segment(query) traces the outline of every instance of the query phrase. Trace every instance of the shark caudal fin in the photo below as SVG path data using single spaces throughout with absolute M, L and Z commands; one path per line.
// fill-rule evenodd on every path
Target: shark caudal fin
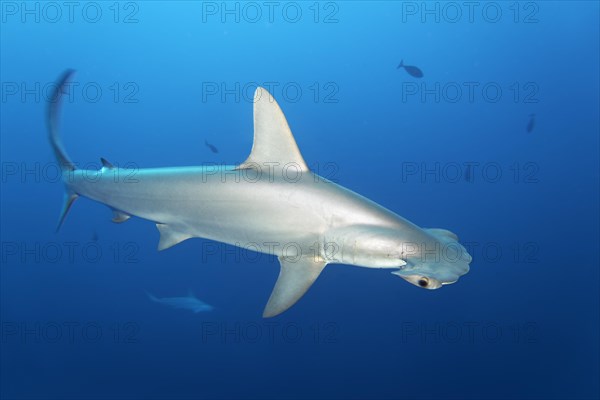
M 62 97 L 65 92 L 65 89 L 75 71 L 70 69 L 63 72 L 55 84 L 55 88 L 50 97 L 47 110 L 47 124 L 49 136 L 49 140 L 55 157 L 63 174 L 67 173 L 76 169 L 75 165 L 68 156 L 61 142 L 58 126 L 58 119 Z M 64 202 L 56 229 L 57 232 L 62 225 L 73 203 L 79 195 L 67 186 L 66 190 Z
M 76 169 L 75 166 L 66 153 L 62 145 L 58 127 L 58 118 L 61 104 L 62 96 L 65 92 L 65 88 L 68 84 L 75 71 L 70 69 L 63 72 L 63 73 L 56 82 L 54 90 L 51 95 L 50 98 L 47 111 L 47 122 L 50 142 L 55 156 L 60 166 L 61 170 L 71 171 Z

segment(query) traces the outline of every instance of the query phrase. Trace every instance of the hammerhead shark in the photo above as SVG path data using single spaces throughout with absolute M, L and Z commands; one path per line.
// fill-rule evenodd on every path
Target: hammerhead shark
M 454 233 L 443 229 L 424 229 L 368 199 L 310 171 L 301 154 L 283 113 L 276 101 L 264 88 L 257 87 L 253 101 L 254 141 L 249 157 L 239 165 L 134 169 L 118 168 L 103 158 L 100 170 L 79 169 L 68 156 L 60 140 L 58 121 L 61 98 L 74 72 L 67 69 L 59 79 L 49 103 L 47 117 L 50 142 L 61 171 L 66 193 L 57 229 L 61 226 L 74 201 L 81 195 L 113 208 L 115 222 L 124 222 L 133 215 L 155 222 L 160 234 L 158 250 L 163 250 L 195 236 L 278 256 L 280 264 L 280 273 L 262 316 L 273 317 L 285 311 L 301 298 L 328 264 L 342 264 L 370 268 L 393 268 L 392 273 L 419 287 L 434 289 L 453 283 L 469 271 L 471 258 Z

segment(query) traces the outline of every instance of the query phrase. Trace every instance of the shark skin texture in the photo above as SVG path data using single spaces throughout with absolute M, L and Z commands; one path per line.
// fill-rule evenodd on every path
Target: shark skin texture
M 280 274 L 262 316 L 273 317 L 285 311 L 301 298 L 329 263 L 372 268 L 393 268 L 392 273 L 419 287 L 433 290 L 452 283 L 468 272 L 471 258 L 454 233 L 447 230 L 422 228 L 364 197 L 311 172 L 303 158 L 282 111 L 273 97 L 263 88 L 257 87 L 254 98 L 254 143 L 249 157 L 239 165 L 226 166 L 151 168 L 134 170 L 117 168 L 103 158 L 100 170 L 82 170 L 77 168 L 68 156 L 60 139 L 58 120 L 62 94 L 74 71 L 69 69 L 60 76 L 48 106 L 47 120 L 50 143 L 61 169 L 66 192 L 57 230 L 64 223 L 67 213 L 77 198 L 85 197 L 109 206 L 114 212 L 113 222 L 123 222 L 134 216 L 155 222 L 160 233 L 159 250 L 164 250 L 190 238 L 205 238 L 277 256 L 280 262 Z

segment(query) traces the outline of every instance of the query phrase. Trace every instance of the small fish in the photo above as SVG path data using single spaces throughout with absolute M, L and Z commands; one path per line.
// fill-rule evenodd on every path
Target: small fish
M 97 242 L 98 240 L 98 235 L 96 231 L 93 231 L 91 239 L 93 242 Z
M 408 74 L 412 76 L 417 78 L 421 78 L 424 76 L 422 71 L 417 67 L 416 66 L 412 66 L 404 65 L 403 61 L 402 59 L 400 63 L 397 68 L 397 69 L 404 68 Z
M 165 305 L 170 306 L 177 309 L 182 309 L 191 311 L 195 313 L 214 311 L 214 307 L 200 300 L 190 291 L 186 297 L 158 298 L 147 292 L 148 297 L 154 302 Z
M 532 132 L 535 126 L 535 114 L 530 114 L 529 116 L 530 118 L 526 128 L 527 132 L 530 133 Z
M 219 150 L 213 145 L 209 143 L 205 140 L 205 145 L 214 153 L 219 153 Z

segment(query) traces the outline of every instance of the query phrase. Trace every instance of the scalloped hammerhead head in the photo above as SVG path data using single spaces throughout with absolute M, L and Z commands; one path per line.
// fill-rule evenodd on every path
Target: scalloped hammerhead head
M 115 222 L 124 222 L 133 215 L 155 222 L 160 234 L 158 250 L 163 250 L 190 238 L 199 237 L 279 256 L 280 273 L 262 316 L 273 317 L 285 311 L 300 299 L 328 264 L 336 263 L 369 268 L 394 268 L 392 273 L 419 287 L 433 290 L 455 282 L 468 271 L 471 258 L 454 233 L 447 230 L 422 228 L 370 200 L 310 171 L 301 154 L 282 111 L 272 96 L 262 87 L 256 89 L 253 106 L 254 140 L 250 156 L 238 166 L 210 166 L 134 169 L 118 168 L 103 158 L 100 170 L 78 169 L 65 152 L 58 131 L 58 117 L 61 98 L 74 71 L 68 69 L 58 80 L 49 104 L 47 118 L 50 142 L 61 169 L 66 194 L 57 229 L 62 225 L 73 202 L 81 195 L 112 207 Z M 134 176 L 133 182 L 119 177 Z

